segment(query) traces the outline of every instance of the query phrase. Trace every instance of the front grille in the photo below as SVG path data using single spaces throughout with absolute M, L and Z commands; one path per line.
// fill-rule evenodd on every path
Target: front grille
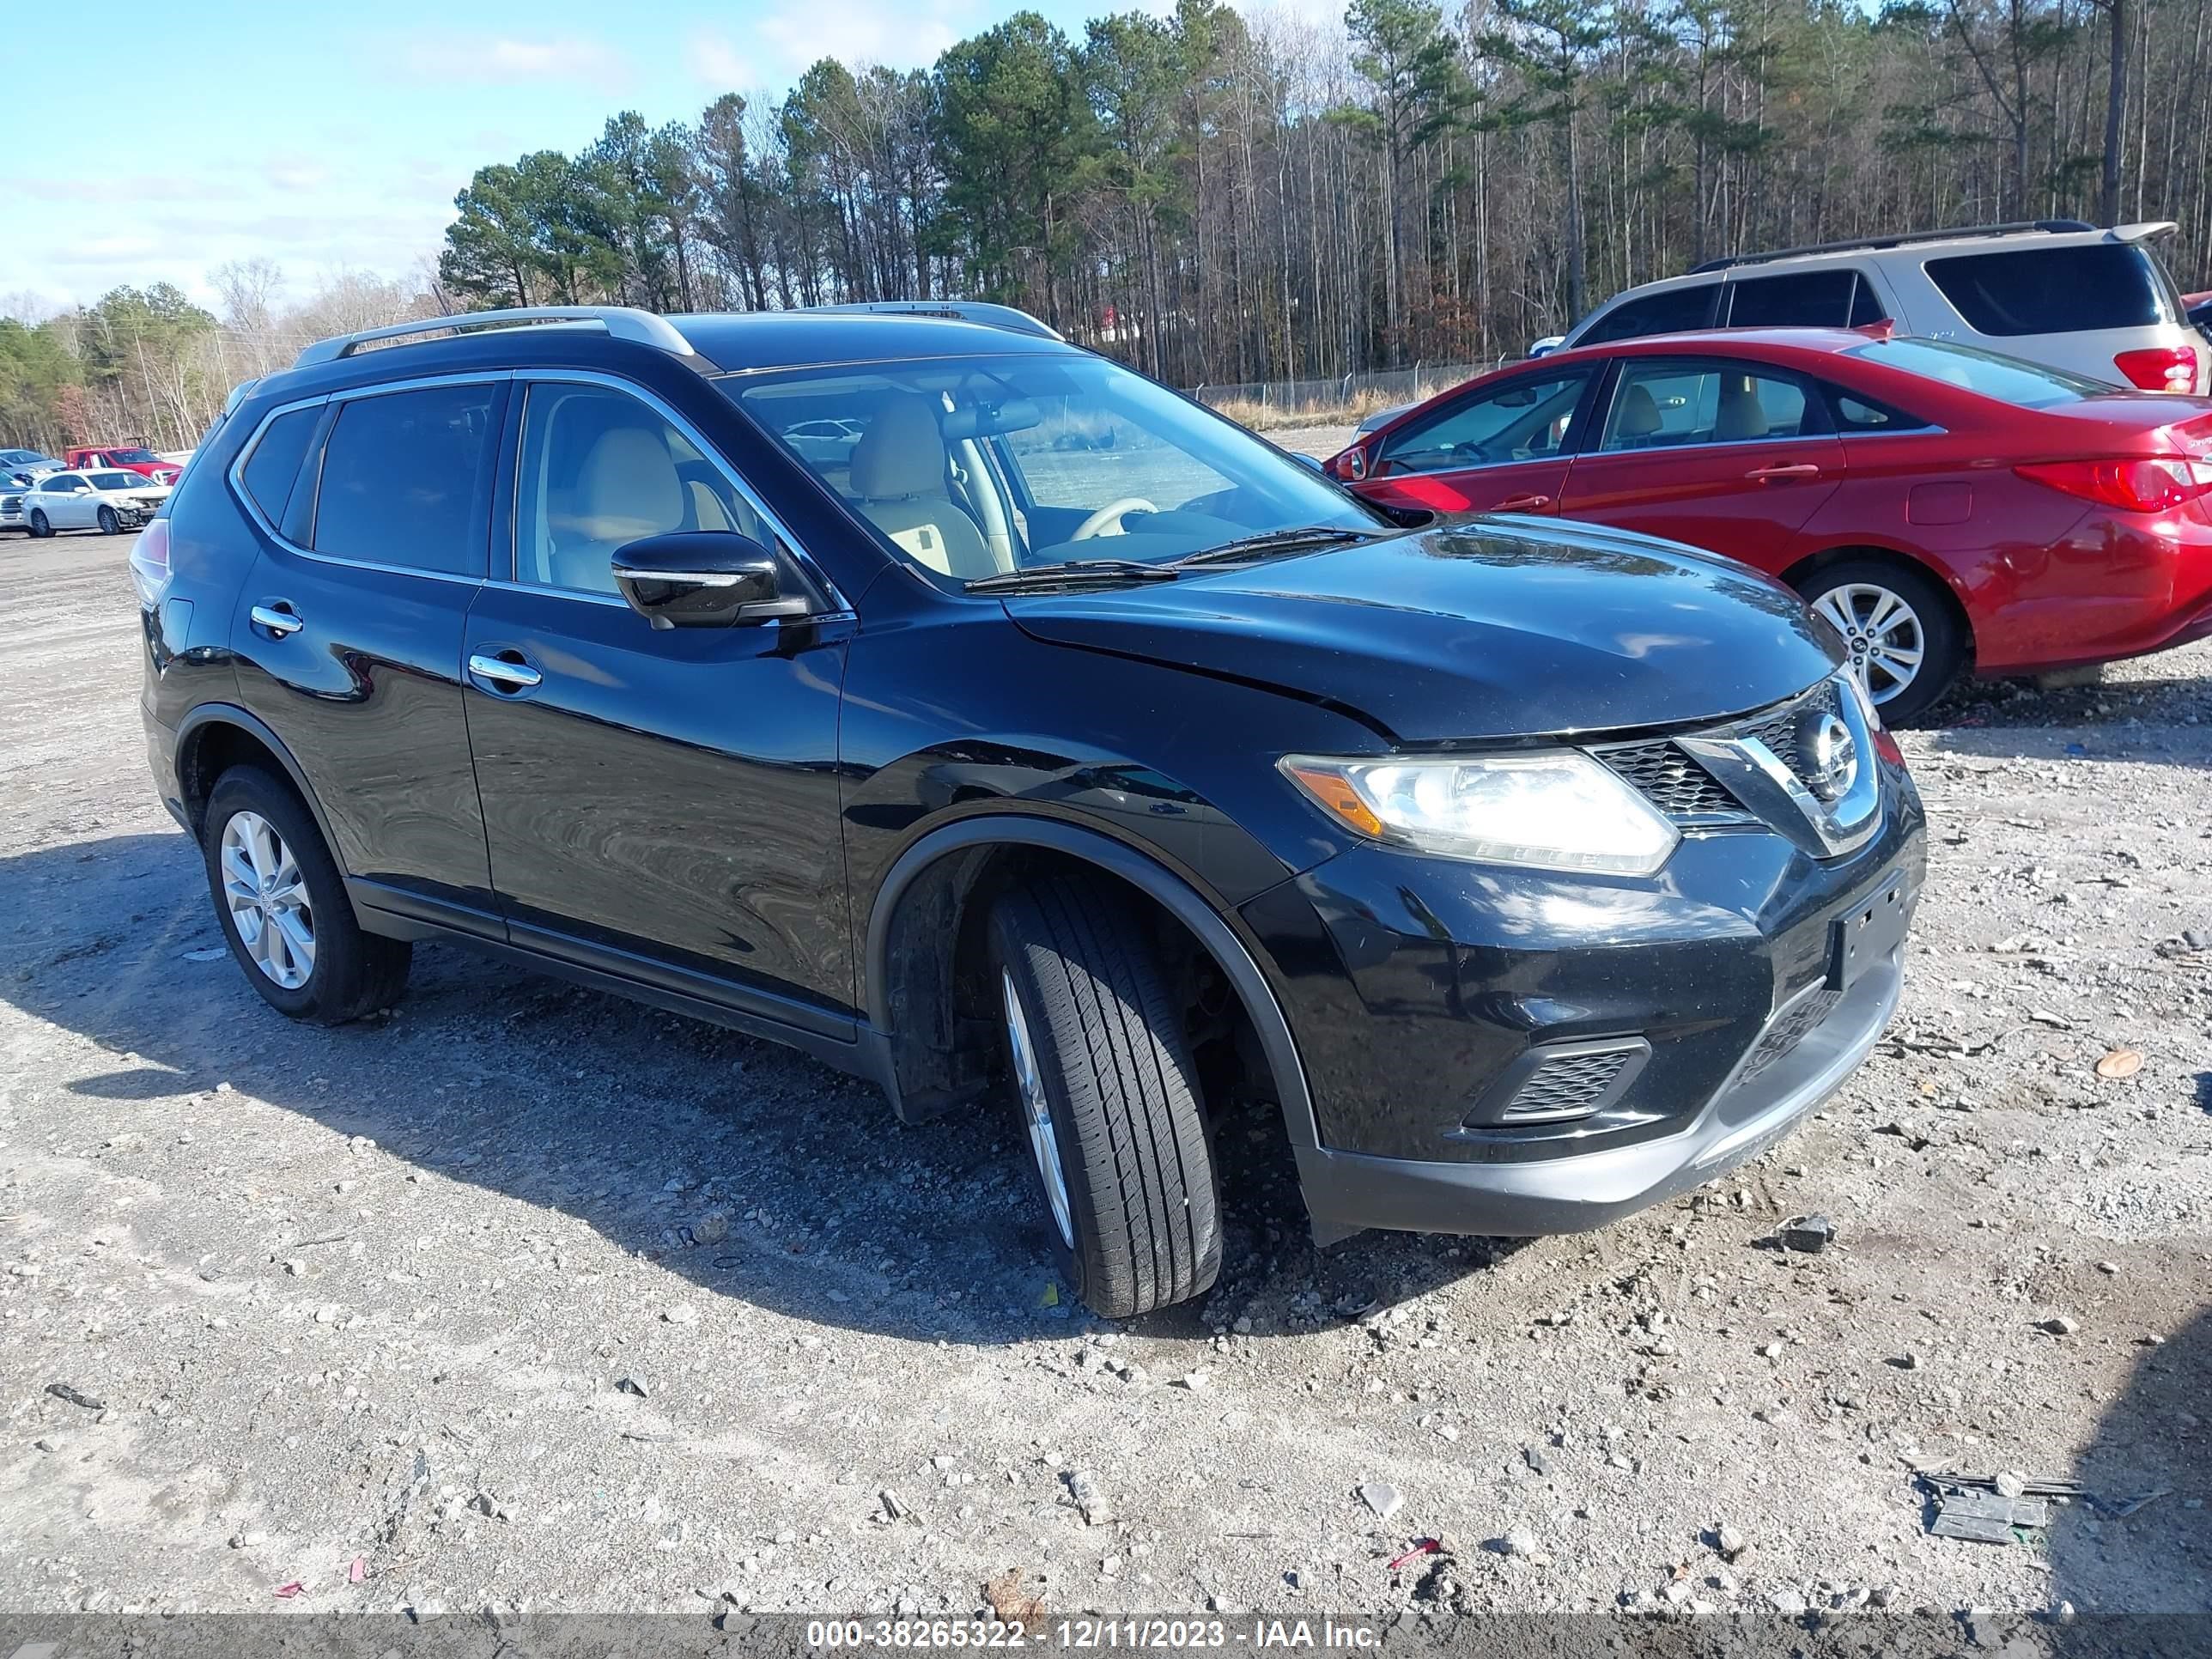
M 1662 812 L 1675 818 L 1718 814 L 1741 814 L 1744 809 L 1736 798 L 1671 740 L 1620 746 L 1601 752 L 1605 763 L 1644 794 Z
M 1677 822 L 1755 821 L 1761 811 L 1725 786 L 1675 740 L 1668 738 L 1594 747 L 1589 752 L 1643 793 L 1658 810 Z M 1743 720 L 1688 735 L 1735 740 L 1754 739 L 1765 746 L 1802 785 L 1811 786 L 1801 742 L 1802 730 L 1819 722 L 1807 720 L 1808 713 L 1840 715 L 1842 691 L 1838 682 L 1830 678 L 1791 699 Z
M 1788 1055 L 1825 1020 L 1840 1000 L 1842 994 L 1822 987 L 1807 993 L 1792 1003 L 1771 1022 L 1746 1061 L 1737 1079 L 1739 1083 L 1749 1081 Z
M 1839 714 L 1839 692 L 1835 680 L 1823 681 L 1809 692 L 1770 713 L 1741 724 L 1737 729 L 1737 735 L 1763 743 L 1801 782 L 1809 782 L 1809 773 L 1801 753 L 1800 734 L 1808 709 L 1827 714 Z
M 1501 1115 L 1504 1121 L 1577 1115 L 1593 1109 L 1605 1097 L 1635 1051 L 1618 1048 L 1610 1051 L 1582 1054 L 1546 1060 L 1529 1076 Z

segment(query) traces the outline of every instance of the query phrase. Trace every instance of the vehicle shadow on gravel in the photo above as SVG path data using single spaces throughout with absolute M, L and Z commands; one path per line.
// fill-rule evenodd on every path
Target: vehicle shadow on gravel
M 2142 1343 L 2128 1379 L 2099 1418 L 2095 1435 L 2070 1472 L 2090 1496 L 2061 1510 L 2049 1534 L 2052 1605 L 2070 1601 L 2094 1636 L 2096 1613 L 2116 1606 L 2143 1612 L 2197 1613 L 2193 1640 L 2205 1641 L 2203 1615 L 2212 1614 L 2212 1310 L 2203 1310 L 2160 1343 Z M 2151 1653 L 2154 1646 L 2147 1640 L 2133 1650 Z
M 878 1091 L 778 1046 L 507 967 L 456 946 L 418 946 L 408 994 L 392 1015 L 335 1030 L 291 1024 L 262 1003 L 223 945 L 194 850 L 179 834 L 66 842 L 0 861 L 1 1000 L 103 1045 L 118 1061 L 67 1084 L 97 1132 L 173 1144 L 176 1103 L 232 1090 L 375 1144 L 420 1171 L 567 1214 L 698 1286 L 801 1319 L 897 1336 L 988 1345 L 1060 1336 L 1095 1322 L 1056 1279 L 1036 1222 L 1025 1157 L 1012 1114 L 999 1103 L 920 1129 L 902 1129 Z M 1491 1242 L 1370 1234 L 1322 1254 L 1312 1248 L 1274 1108 L 1254 1102 L 1216 1125 L 1228 1206 L 1223 1284 L 1208 1301 L 1131 1323 L 1133 1333 L 1197 1341 L 1246 1316 L 1258 1334 L 1309 1330 L 1431 1291 L 1492 1259 Z M 269 1170 L 301 1199 L 360 1172 L 334 1145 L 326 1171 Z M 251 1144 L 224 1150 L 234 1178 L 247 1179 Z M 227 1270 L 266 1272 L 266 1261 L 242 1259 Z

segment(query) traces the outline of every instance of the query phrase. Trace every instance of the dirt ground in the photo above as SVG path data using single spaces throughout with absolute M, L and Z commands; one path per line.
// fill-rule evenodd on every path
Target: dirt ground
M 393 1018 L 332 1032 L 290 1025 L 264 1007 L 222 950 L 197 854 L 156 805 L 140 752 L 136 628 L 120 538 L 0 544 L 0 1609 L 718 1610 L 973 1611 L 1003 1574 L 1051 1608 L 1367 1613 L 1613 1607 L 2212 1610 L 2212 647 L 2147 659 L 2081 690 L 1976 687 L 1905 739 L 1932 816 L 1930 878 L 1892 1037 L 1826 1110 L 1736 1177 L 1595 1235 L 1519 1243 L 1369 1234 L 1316 1257 L 1258 1119 L 1230 1124 L 1231 1266 L 1205 1305 L 1113 1328 L 1067 1305 L 1030 1229 L 1011 1115 L 902 1132 L 876 1094 L 793 1054 L 438 947 L 419 950 L 411 993 Z M 2012 1547 L 1933 1537 L 1916 1469 L 2069 1478 L 2089 1493 Z M 1774 1249 L 1778 1224 L 1809 1211 L 1834 1218 L 1837 1243 L 1819 1255 Z M 2141 1054 L 2132 1077 L 2097 1075 L 2113 1048 Z

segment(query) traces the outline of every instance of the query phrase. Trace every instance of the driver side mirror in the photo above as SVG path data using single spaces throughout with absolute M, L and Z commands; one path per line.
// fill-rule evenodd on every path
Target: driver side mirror
M 782 558 L 759 542 L 732 531 L 670 532 L 621 546 L 612 558 L 612 572 L 624 600 L 656 629 L 727 626 L 810 614 L 815 605 Z

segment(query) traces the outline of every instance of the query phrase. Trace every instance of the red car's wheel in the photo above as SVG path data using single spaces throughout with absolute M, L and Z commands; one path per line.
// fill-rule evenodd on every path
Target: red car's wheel
M 1948 601 L 1932 579 L 1910 566 L 1880 559 L 1852 559 L 1825 567 L 1803 585 L 1800 592 L 1809 605 L 1843 636 L 1853 672 L 1887 722 L 1899 723 L 1918 717 L 1949 688 L 1961 665 L 1965 645 Z

